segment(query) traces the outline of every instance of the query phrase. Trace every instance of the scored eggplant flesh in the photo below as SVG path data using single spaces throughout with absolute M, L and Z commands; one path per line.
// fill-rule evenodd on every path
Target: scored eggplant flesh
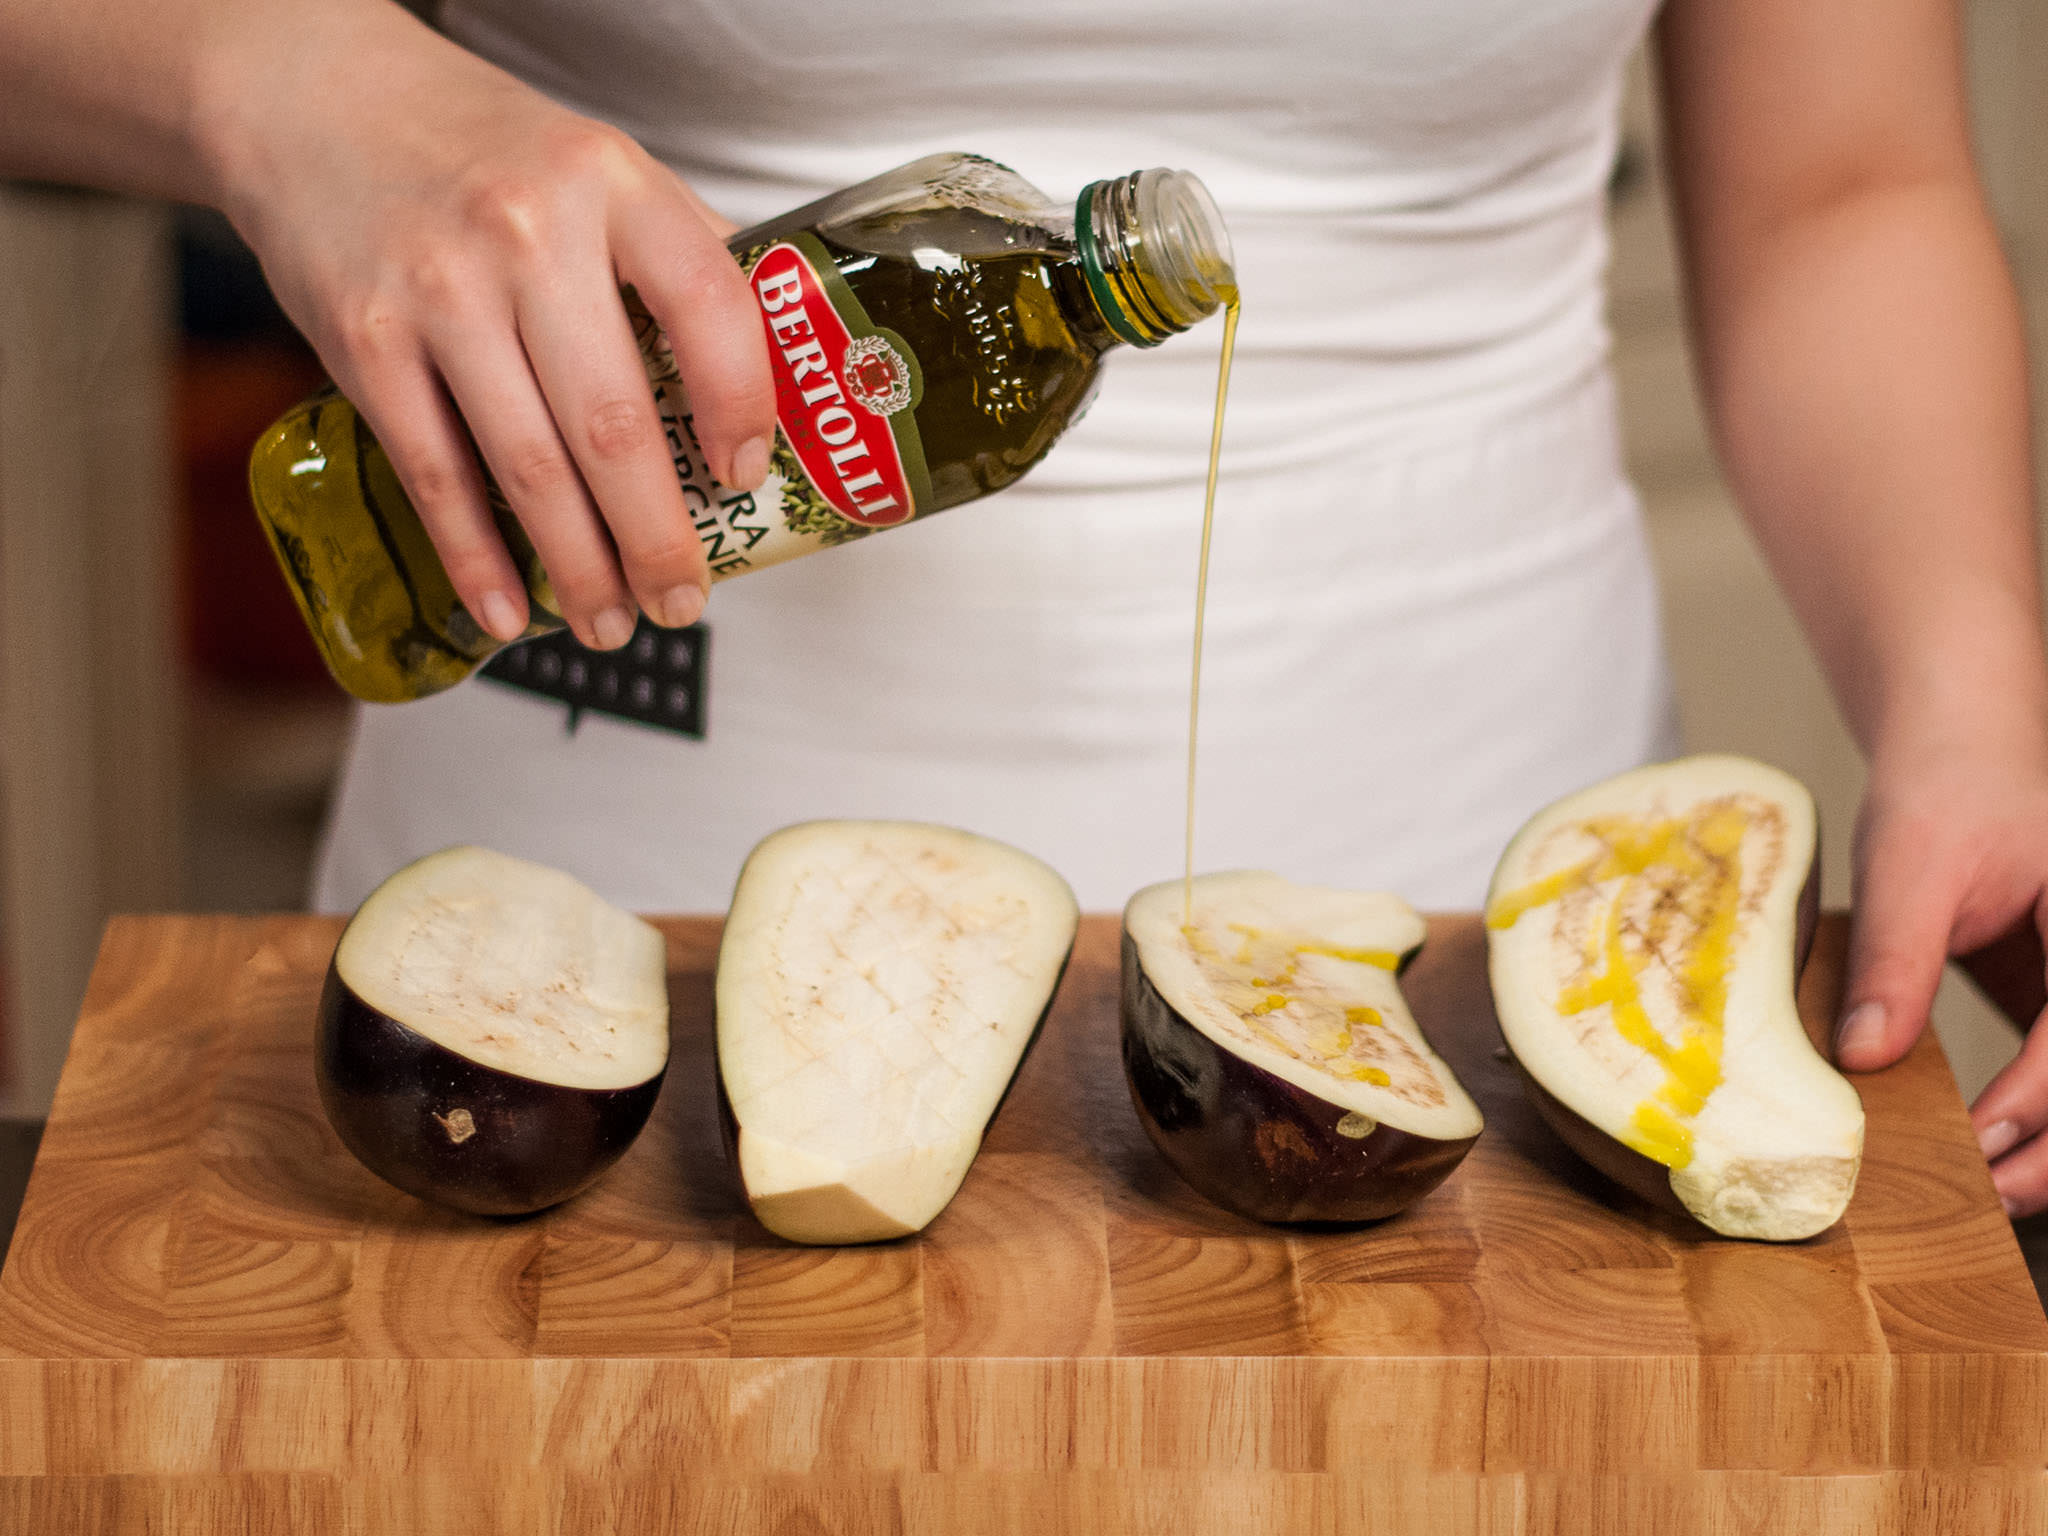
M 1389 1215 L 1413 1202 L 1449 1173 L 1483 1128 L 1479 1109 L 1420 1032 L 1394 974 L 1425 936 L 1423 920 L 1399 897 L 1301 886 L 1264 872 L 1230 872 L 1152 886 L 1134 897 L 1125 912 L 1124 1059 L 1135 1104 L 1154 1143 L 1199 1192 L 1241 1213 L 1272 1221 L 1359 1221 Z
M 1789 1241 L 1825 1230 L 1847 1208 L 1860 1162 L 1864 1116 L 1856 1092 L 1815 1052 L 1798 1014 L 1795 988 L 1813 903 L 1818 824 L 1810 794 L 1792 777 L 1749 759 L 1711 754 L 1634 770 L 1566 798 L 1537 815 L 1509 845 L 1496 872 L 1487 907 L 1491 980 L 1503 1034 L 1546 1114 L 1597 1166 L 1647 1194 L 1658 1180 L 1691 1216 L 1724 1235 Z M 1619 1144 L 1613 1151 L 1585 1144 L 1582 1126 Z
M 428 1039 L 480 1065 L 546 1083 L 589 1089 L 617 1089 L 642 1083 L 663 1070 L 669 1049 L 663 939 L 648 923 L 606 902 L 565 872 L 482 848 L 459 846 L 420 860 L 388 879 L 358 910 L 337 947 L 334 963 L 341 982 L 364 1003 Z
M 754 850 L 741 874 L 721 946 L 716 987 L 719 1068 L 744 1192 L 762 1225 L 793 1242 L 846 1243 L 886 1240 L 923 1229 L 953 1197 L 1049 1005 L 1074 940 L 1079 915 L 1071 891 L 1054 871 L 1018 849 L 955 829 L 911 823 L 850 821 L 803 824 L 772 835 Z

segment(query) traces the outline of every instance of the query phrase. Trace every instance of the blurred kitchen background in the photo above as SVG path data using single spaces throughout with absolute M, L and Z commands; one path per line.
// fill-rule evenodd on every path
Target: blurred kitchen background
M 317 829 L 347 728 L 347 713 L 304 634 L 247 505 L 242 466 L 258 431 L 320 380 L 317 364 L 270 304 L 251 261 L 217 217 L 66 190 L 0 185 L 0 718 L 0 1120 L 34 1122 L 45 1112 L 106 913 L 142 909 L 249 910 L 300 906 Z M 1742 750 L 1781 764 L 1815 788 L 1826 828 L 1826 900 L 1847 903 L 1847 846 L 1863 772 L 1805 644 L 1736 517 L 1705 438 L 1687 358 L 1647 72 L 1637 64 L 1615 188 L 1612 316 L 1629 451 L 1661 565 L 1688 747 Z M 2039 0 L 1970 0 L 1970 60 L 1981 159 L 2034 332 L 2037 380 L 2048 376 L 2048 7 Z M 1974 1093 L 2016 1049 L 2017 1036 L 1953 975 L 1936 1017 L 1966 1093 Z M 12 1216 L 10 1172 L 35 1136 L 27 1125 L 0 1133 L 0 1244 Z

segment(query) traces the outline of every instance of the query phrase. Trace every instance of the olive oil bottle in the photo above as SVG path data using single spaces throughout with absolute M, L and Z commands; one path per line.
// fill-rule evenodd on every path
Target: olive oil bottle
M 968 154 L 924 158 L 734 236 L 730 243 L 759 305 L 777 391 L 778 429 L 767 482 L 748 493 L 715 483 L 694 434 L 690 406 L 666 340 L 630 289 L 624 294 L 684 494 L 716 581 L 853 540 L 1001 490 L 1027 472 L 1081 413 L 1097 384 L 1102 356 L 1117 345 L 1154 346 L 1218 310 L 1235 291 L 1228 238 L 1208 191 L 1189 173 L 1156 168 L 1090 184 L 1071 209 L 1054 203 L 1002 165 Z M 463 608 L 370 425 L 332 389 L 305 402 L 267 430 L 251 455 L 251 497 L 330 671 L 351 694 L 376 703 L 412 700 L 460 682 L 501 646 Z M 495 486 L 492 506 L 532 599 L 530 635 L 565 627 L 544 570 Z

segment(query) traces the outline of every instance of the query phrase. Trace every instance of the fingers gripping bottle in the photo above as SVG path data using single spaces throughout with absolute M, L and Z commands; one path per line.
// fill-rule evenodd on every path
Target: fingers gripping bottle
M 1078 417 L 1097 384 L 1102 356 L 1118 345 L 1154 346 L 1215 312 L 1235 290 L 1228 238 L 1208 191 L 1189 173 L 1156 168 L 1090 184 L 1071 209 L 1055 204 L 1004 166 L 967 154 L 924 158 L 737 235 L 729 242 L 757 300 L 775 379 L 778 425 L 768 481 L 751 493 L 714 483 L 693 432 L 690 407 L 665 338 L 629 289 L 624 295 L 688 505 L 716 581 L 846 543 L 1000 490 L 1022 476 Z M 501 647 L 462 607 L 376 435 L 346 399 L 331 389 L 305 402 L 265 432 L 249 468 L 254 505 L 330 670 L 347 691 L 373 703 L 412 700 L 458 683 Z M 546 574 L 495 485 L 490 500 L 533 604 L 529 635 L 565 627 Z

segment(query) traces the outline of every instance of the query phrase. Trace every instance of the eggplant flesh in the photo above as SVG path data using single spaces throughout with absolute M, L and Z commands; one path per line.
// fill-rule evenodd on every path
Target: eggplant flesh
M 1850 1201 L 1860 1163 L 1864 1114 L 1855 1090 L 1815 1051 L 1798 1013 L 1795 982 L 1814 928 L 1818 826 L 1811 796 L 1795 778 L 1748 758 L 1709 754 L 1634 770 L 1569 796 L 1540 813 L 1509 843 L 1487 899 L 1490 979 L 1504 1039 L 1544 1116 L 1582 1156 L 1618 1182 L 1727 1236 L 1784 1241 L 1810 1237 L 1836 1222 Z
M 1126 909 L 1123 941 L 1122 1054 L 1134 1105 L 1150 1139 L 1192 1188 L 1221 1206 L 1257 1220 L 1290 1223 L 1353 1223 L 1391 1216 L 1429 1193 L 1456 1167 L 1483 1128 L 1480 1112 L 1414 1022 L 1394 973 L 1425 936 L 1422 918 L 1396 897 L 1293 885 L 1273 873 L 1233 872 L 1156 885 L 1138 893 Z
M 458 847 L 418 860 L 384 882 L 351 918 L 332 959 L 320 1007 L 315 1060 L 322 1103 L 342 1142 L 374 1172 L 410 1194 L 476 1213 L 513 1216 L 550 1206 L 586 1188 L 630 1146 L 651 1113 L 669 1057 L 665 946 L 658 932 L 560 871 L 481 848 Z
M 900 822 L 830 821 L 785 828 L 755 848 L 740 876 L 720 949 L 716 982 L 718 1067 L 739 1176 L 752 1211 L 767 1229 L 791 1241 L 823 1245 L 880 1241 L 918 1232 L 942 1211 L 962 1183 L 986 1130 L 1043 1019 L 1075 940 L 1079 912 L 1067 884 L 1045 864 L 1013 847 L 952 828 Z

